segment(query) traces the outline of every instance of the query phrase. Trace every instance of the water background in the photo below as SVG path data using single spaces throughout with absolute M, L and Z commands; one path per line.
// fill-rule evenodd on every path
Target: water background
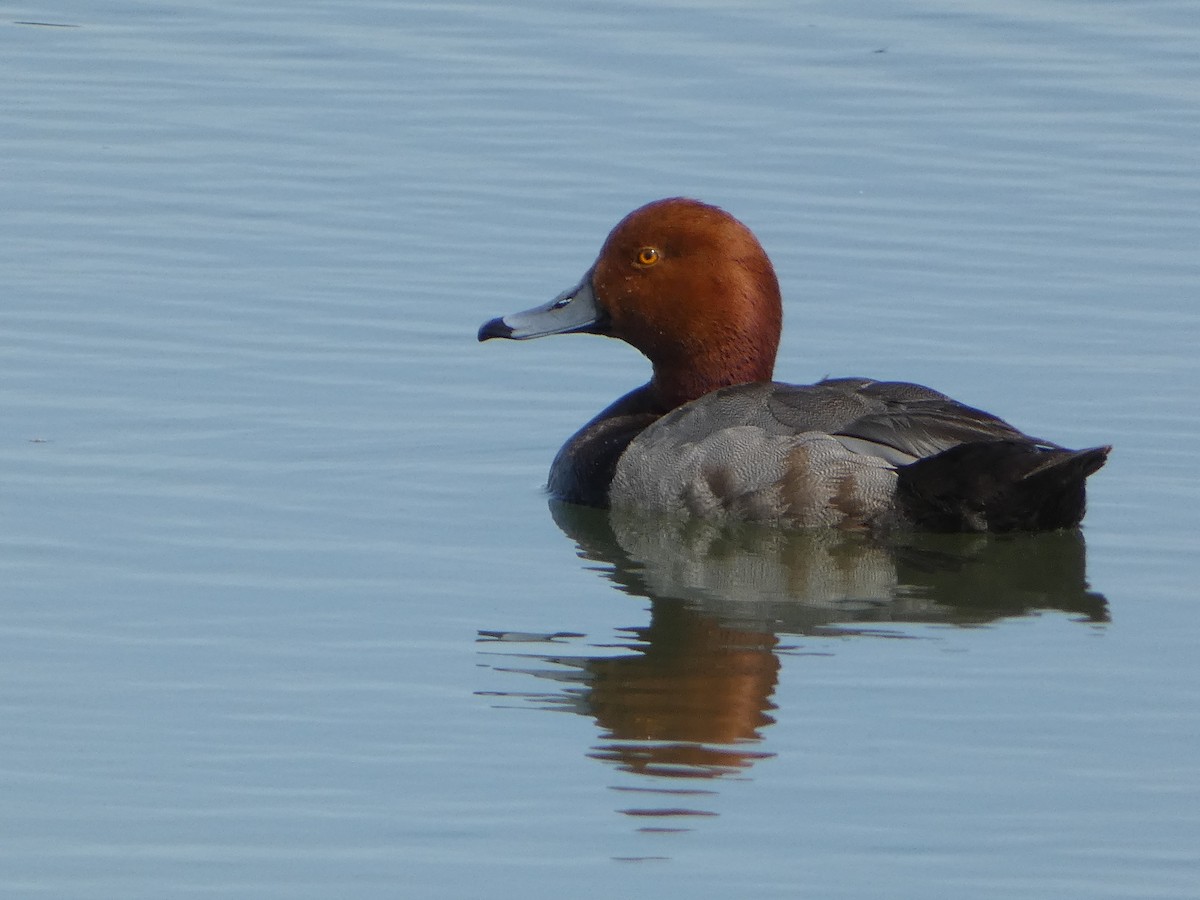
M 1187 2 L 681 3 L 65 2 L 3 10 L 0 32 L 0 893 L 10 898 L 624 896 L 1194 898 L 1200 879 L 1200 489 L 1194 472 L 1200 427 L 1200 174 L 1200 20 Z M 482 320 L 539 303 L 578 281 L 614 222 L 648 199 L 683 194 L 723 205 L 757 232 L 777 267 L 787 306 L 777 377 L 798 382 L 848 374 L 922 381 L 1067 445 L 1115 444 L 1111 463 L 1093 479 L 1083 546 L 952 547 L 983 574 L 942 577 L 860 548 L 780 547 L 761 535 L 710 564 L 712 545 L 557 523 L 541 489 L 553 451 L 582 421 L 646 377 L 646 363 L 630 348 L 591 336 L 477 345 Z M 803 592 L 787 559 L 822 560 Z

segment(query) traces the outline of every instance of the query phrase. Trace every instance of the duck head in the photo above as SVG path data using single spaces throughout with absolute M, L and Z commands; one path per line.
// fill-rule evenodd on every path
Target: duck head
M 540 307 L 490 320 L 479 329 L 478 339 L 503 338 L 520 340 L 565 333 L 589 333 L 619 338 L 639 350 L 654 365 L 649 390 L 666 410 L 731 384 L 771 380 L 781 330 L 782 308 L 779 287 L 772 265 L 752 232 L 724 210 L 694 200 L 674 198 L 652 202 L 627 215 L 609 234 L 597 258 L 580 283 Z

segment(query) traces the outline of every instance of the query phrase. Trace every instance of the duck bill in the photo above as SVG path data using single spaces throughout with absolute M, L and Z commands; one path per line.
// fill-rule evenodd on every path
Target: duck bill
M 579 285 L 562 293 L 544 305 L 490 320 L 480 327 L 477 338 L 480 342 L 493 338 L 524 340 L 555 334 L 576 333 L 602 333 L 605 316 L 596 302 L 589 272 Z

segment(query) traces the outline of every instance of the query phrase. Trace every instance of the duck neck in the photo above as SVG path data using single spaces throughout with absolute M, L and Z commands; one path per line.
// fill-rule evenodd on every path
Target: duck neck
M 741 356 L 732 351 L 729 355 L 717 353 L 705 358 L 689 357 L 686 366 L 655 364 L 651 390 L 657 402 L 666 410 L 673 409 L 721 388 L 733 385 L 772 380 L 773 358 Z

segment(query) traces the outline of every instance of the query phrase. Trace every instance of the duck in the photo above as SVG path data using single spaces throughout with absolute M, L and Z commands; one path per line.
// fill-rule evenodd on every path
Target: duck
M 478 330 L 478 340 L 525 340 L 560 334 L 592 334 L 624 340 L 650 360 L 651 380 L 611 403 L 569 438 L 553 459 L 546 487 L 561 502 L 734 523 L 749 522 L 785 528 L 834 528 L 869 531 L 1001 532 L 1062 530 L 1078 527 L 1086 510 L 1086 479 L 1105 465 L 1111 446 L 1074 450 L 1024 433 L 1002 419 L 919 384 L 840 376 L 801 386 L 772 380 L 784 316 L 781 290 L 772 264 L 752 230 L 723 209 L 694 199 L 677 197 L 653 201 L 629 213 L 612 230 L 580 282 L 541 306 L 488 320 Z

